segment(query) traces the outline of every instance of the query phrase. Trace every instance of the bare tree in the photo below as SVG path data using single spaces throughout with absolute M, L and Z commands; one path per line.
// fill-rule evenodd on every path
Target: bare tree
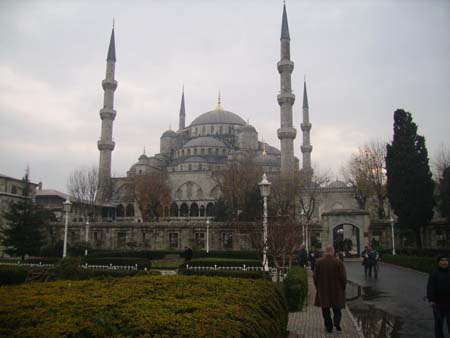
M 236 221 L 239 217 L 239 213 L 242 212 L 253 214 L 250 209 L 254 209 L 256 196 L 257 192 L 259 198 L 258 183 L 262 174 L 260 170 L 252 163 L 252 158 L 248 157 L 240 157 L 229 162 L 224 170 L 215 172 L 213 177 L 221 192 L 226 205 L 231 210 L 232 218 Z
M 353 154 L 349 162 L 342 170 L 346 182 L 353 186 L 355 190 L 355 197 L 361 209 L 367 209 L 367 203 L 371 198 L 375 199 L 376 214 L 380 220 L 386 218 L 386 213 L 384 207 L 385 201 L 387 197 L 386 186 L 386 167 L 385 163 L 386 153 L 386 143 L 381 141 L 372 141 L 359 148 L 357 153 Z
M 437 181 L 442 180 L 444 171 L 446 168 L 450 167 L 450 149 L 448 148 L 443 144 L 441 144 L 436 157 L 434 161 L 433 162 L 433 173 Z
M 69 193 L 75 200 L 78 204 L 86 220 L 88 220 L 88 217 L 93 217 L 93 211 L 98 185 L 98 172 L 96 166 L 90 167 L 84 167 L 74 170 L 70 175 L 68 179 L 67 188 Z
M 163 215 L 164 208 L 169 208 L 171 201 L 171 191 L 166 178 L 164 174 L 160 173 L 151 173 L 153 174 L 138 175 L 131 177 L 130 187 L 139 208 L 144 221 L 157 220 Z

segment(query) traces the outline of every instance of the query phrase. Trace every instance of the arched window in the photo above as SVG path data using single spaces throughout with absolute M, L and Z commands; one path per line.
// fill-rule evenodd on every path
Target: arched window
M 186 203 L 183 203 L 180 208 L 180 216 L 183 217 L 188 217 L 189 213 L 189 211 L 188 207 Z
M 178 217 L 178 207 L 176 203 L 172 203 L 170 210 L 170 216 L 173 217 Z
M 215 208 L 214 204 L 210 202 L 210 203 L 207 204 L 206 212 L 206 216 L 209 217 L 213 217 L 215 213 Z
M 194 155 L 197 155 L 197 150 L 198 149 L 194 148 Z
M 11 191 L 12 194 L 17 194 L 17 190 L 16 186 L 12 186 Z
M 133 204 L 128 204 L 126 207 L 126 217 L 134 217 L 134 208 Z
M 197 217 L 199 216 L 199 212 L 198 205 L 196 203 L 192 203 L 190 209 L 190 217 Z
M 200 217 L 203 217 L 205 214 L 205 207 L 202 205 L 201 204 L 199 211 L 200 209 L 200 215 L 199 213 Z
M 116 216 L 119 217 L 124 217 L 125 212 L 124 207 L 123 205 L 119 204 L 116 208 Z

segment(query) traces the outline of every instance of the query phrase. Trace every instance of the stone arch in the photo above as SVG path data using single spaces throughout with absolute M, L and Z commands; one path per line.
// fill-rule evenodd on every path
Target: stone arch
M 134 205 L 132 204 L 128 204 L 126 207 L 125 213 L 126 211 L 126 217 L 134 217 L 135 213 L 134 209 Z
M 333 227 L 332 236 L 333 245 L 336 249 L 336 251 L 343 251 L 348 254 L 359 255 L 361 251 L 361 244 L 360 235 L 361 229 L 357 225 L 350 223 L 344 222 Z
M 207 217 L 211 217 L 215 216 L 215 207 L 214 203 L 210 202 L 207 204 L 206 211 L 206 215 Z
M 170 209 L 170 216 L 173 217 L 178 217 L 178 210 L 179 212 L 178 205 L 176 203 L 172 203 Z
M 181 187 L 177 189 L 176 194 L 177 199 L 180 200 L 183 198 L 183 191 Z
M 204 217 L 205 215 L 205 208 L 202 204 L 199 209 L 199 215 L 200 217 Z
M 190 217 L 198 217 L 199 215 L 199 209 L 197 203 L 195 203 L 195 202 L 191 204 L 190 209 Z
M 210 198 L 211 197 L 217 200 L 221 195 L 221 192 L 219 186 L 215 186 L 212 190 L 211 188 L 210 194 Z
M 187 181 L 180 185 L 177 190 L 176 196 L 177 200 L 190 200 L 199 199 L 199 194 L 198 196 L 199 191 L 203 191 L 201 187 L 196 183 L 191 181 Z
M 125 209 L 123 205 L 121 204 L 120 204 L 116 206 L 116 216 L 119 217 L 124 217 L 125 215 Z
M 202 199 L 203 197 L 203 191 L 200 186 L 197 190 L 197 194 L 195 195 L 197 195 L 197 199 Z
M 182 203 L 180 207 L 180 216 L 183 217 L 188 217 L 189 215 L 189 209 L 187 204 L 186 203 Z

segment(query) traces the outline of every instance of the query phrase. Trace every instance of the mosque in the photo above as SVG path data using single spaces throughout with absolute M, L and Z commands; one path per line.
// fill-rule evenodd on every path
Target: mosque
M 99 158 L 97 203 L 110 207 L 113 223 L 91 225 L 99 247 L 116 248 L 131 240 L 141 246 L 163 249 L 170 248 L 181 248 L 205 237 L 205 226 L 214 215 L 215 204 L 222 193 L 211 173 L 223 170 L 229 161 L 240 155 L 252 157 L 254 165 L 269 175 L 278 175 L 281 179 L 291 177 L 298 169 L 312 176 L 311 160 L 312 146 L 310 140 L 311 127 L 306 82 L 303 89 L 302 122 L 300 126 L 302 134 L 302 168 L 294 154 L 294 141 L 298 133 L 293 124 L 293 106 L 296 98 L 291 85 L 291 77 L 294 67 L 290 54 L 290 35 L 285 4 L 283 8 L 280 43 L 280 60 L 277 64 L 280 81 L 280 90 L 277 99 L 280 109 L 280 126 L 277 131 L 281 149 L 258 140 L 258 131 L 238 115 L 223 108 L 219 97 L 215 109 L 202 114 L 186 125 L 184 89 L 181 98 L 178 131 L 168 130 L 163 132 L 160 138 L 160 153 L 153 156 L 147 156 L 144 152 L 130 168 L 125 177 L 111 177 L 112 153 L 115 148 L 113 137 L 113 124 L 117 113 L 114 107 L 114 97 L 118 83 L 115 78 L 116 55 L 114 31 L 113 26 L 107 55 L 106 76 L 102 83 L 104 91 L 104 105 L 100 111 L 101 123 L 101 136 L 98 142 Z M 308 236 L 323 246 L 333 241 L 337 234 L 343 234 L 359 246 L 368 241 L 369 216 L 367 212 L 358 210 L 352 188 L 337 180 L 321 190 L 317 198 L 317 206 Z M 171 205 L 158 225 L 144 222 L 136 202 L 126 194 L 128 178 L 151 173 L 166 173 L 171 192 Z M 230 240 L 240 236 L 225 225 L 216 224 L 216 230 L 211 232 L 212 246 L 216 249 L 246 249 L 242 241 Z

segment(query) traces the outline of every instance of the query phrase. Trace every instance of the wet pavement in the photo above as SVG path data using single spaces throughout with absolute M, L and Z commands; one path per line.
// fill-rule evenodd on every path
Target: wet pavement
M 380 263 L 380 270 L 378 278 L 370 277 L 365 277 L 360 261 L 345 262 L 349 284 L 347 292 L 347 304 L 349 308 L 361 327 L 366 338 L 433 338 L 433 318 L 431 306 L 424 298 L 426 291 L 427 275 L 419 272 L 387 264 Z

